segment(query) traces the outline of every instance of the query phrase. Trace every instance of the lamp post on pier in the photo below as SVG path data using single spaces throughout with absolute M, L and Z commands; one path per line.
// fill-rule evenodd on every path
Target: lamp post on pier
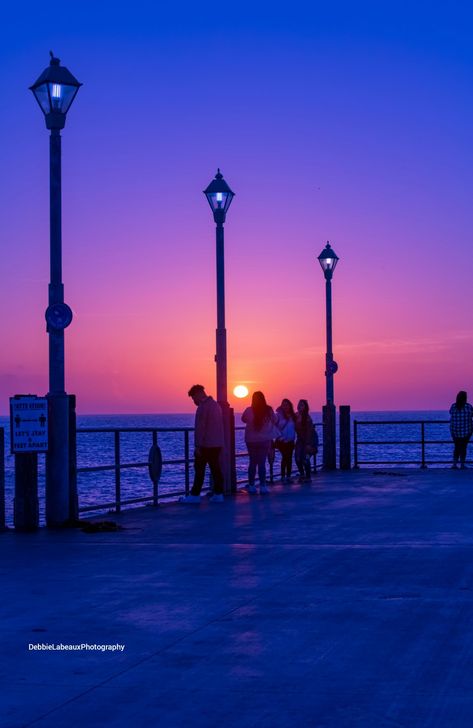
M 215 354 L 216 370 L 217 400 L 221 407 L 223 416 L 225 440 L 225 445 L 223 457 L 223 469 L 225 480 L 225 492 L 236 489 L 234 461 L 234 420 L 233 411 L 228 404 L 227 381 L 227 349 L 225 319 L 225 279 L 224 256 L 224 225 L 226 218 L 226 214 L 231 204 L 234 194 L 218 169 L 216 176 L 204 191 L 206 197 L 211 208 L 216 226 L 216 266 L 217 302 L 216 356 Z
M 328 242 L 318 258 L 323 271 L 326 283 L 326 367 L 325 371 L 326 381 L 326 404 L 323 410 L 323 423 L 324 435 L 323 439 L 324 465 L 325 469 L 334 469 L 336 465 L 336 417 L 334 399 L 334 383 L 333 378 L 339 367 L 333 358 L 332 343 L 332 299 L 331 284 L 333 273 L 339 259 Z
M 51 52 L 50 64 L 30 88 L 44 113 L 46 126 L 50 133 L 50 278 L 48 300 L 48 307 L 45 314 L 49 339 L 49 390 L 48 394 L 49 424 L 49 444 L 46 460 L 46 519 L 48 527 L 65 525 L 70 516 L 69 469 L 69 402 L 65 387 L 64 331 L 72 320 L 72 311 L 64 301 L 64 287 L 62 281 L 61 180 L 61 129 L 65 127 L 66 115 L 81 85 Z

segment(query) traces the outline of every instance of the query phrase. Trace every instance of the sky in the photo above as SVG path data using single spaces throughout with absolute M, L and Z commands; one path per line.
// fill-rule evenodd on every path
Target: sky
M 48 135 L 41 112 L 28 88 L 48 64 L 50 48 L 83 84 L 69 112 L 63 135 L 63 282 L 75 318 L 66 332 L 66 390 L 76 395 L 79 413 L 191 412 L 193 407 L 186 390 L 197 381 L 215 395 L 215 231 L 211 212 L 202 192 L 220 167 L 235 196 L 225 224 L 226 307 L 229 401 L 239 412 L 249 401 L 237 401 L 230 391 L 238 384 L 263 390 L 273 407 L 284 397 L 308 399 L 314 412 L 325 402 L 325 283 L 317 258 L 328 239 L 340 259 L 333 280 L 333 350 L 340 369 L 335 376 L 335 402 L 363 410 L 446 409 L 460 389 L 473 390 L 472 249 L 473 8 L 466 2 L 374 2 L 226 3 L 94 2 L 84 0 L 40 6 L 27 0 L 3 9 L 0 43 L 1 278 L 0 295 L 0 415 L 8 412 L 8 397 L 20 393 L 46 394 L 48 386 L 48 345 L 44 316 L 49 276 Z

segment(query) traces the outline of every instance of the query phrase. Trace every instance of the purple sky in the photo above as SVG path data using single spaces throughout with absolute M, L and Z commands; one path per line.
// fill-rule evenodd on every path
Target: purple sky
M 316 257 L 329 239 L 340 258 L 334 279 L 334 352 L 340 368 L 335 380 L 335 400 L 358 409 L 446 408 L 458 389 L 470 389 L 473 344 L 471 304 L 472 258 L 472 10 L 464 3 L 447 5 L 392 3 L 302 3 L 282 9 L 270 3 L 225 5 L 186 3 L 162 10 L 157 3 L 52 3 L 45 9 L 28 2 L 5 11 L 1 48 L 2 72 L 1 295 L 0 413 L 6 413 L 11 394 L 47 391 L 47 339 L 44 322 L 48 277 L 48 136 L 40 111 L 27 88 L 48 63 L 50 48 L 84 85 L 70 110 L 63 136 L 63 235 L 65 299 L 76 315 L 66 334 L 67 390 L 77 394 L 80 412 L 157 412 L 190 410 L 187 387 L 198 380 L 214 392 L 215 263 L 213 220 L 202 192 L 219 167 L 236 194 L 226 224 L 227 317 L 230 388 L 240 383 L 265 391 L 273 405 L 283 397 L 308 397 L 314 410 L 324 401 L 324 282 Z

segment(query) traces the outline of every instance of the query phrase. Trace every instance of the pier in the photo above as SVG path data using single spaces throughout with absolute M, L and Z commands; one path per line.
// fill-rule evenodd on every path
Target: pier
M 2 725 L 6 728 L 29 726 L 144 726 L 208 728 L 219 726 L 281 728 L 291 725 L 319 728 L 464 727 L 472 725 L 473 633 L 473 470 L 397 470 L 317 473 L 311 485 L 273 486 L 269 495 L 250 497 L 240 493 L 221 504 L 184 505 L 175 503 L 109 516 L 122 530 L 90 533 L 79 530 L 40 531 L 19 537 L 12 533 L 3 534 L 1 622 Z M 90 645 L 79 651 L 32 649 L 30 645 Z M 100 650 L 101 646 L 125 645 L 123 651 Z

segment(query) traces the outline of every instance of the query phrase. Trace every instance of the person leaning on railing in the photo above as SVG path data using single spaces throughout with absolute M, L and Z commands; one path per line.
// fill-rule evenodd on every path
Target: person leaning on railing
M 461 390 L 457 395 L 455 403 L 450 407 L 450 430 L 454 444 L 453 461 L 452 468 L 456 469 L 458 461 L 460 459 L 461 469 L 466 468 L 465 463 L 468 443 L 473 433 L 473 407 L 467 401 L 467 393 Z

